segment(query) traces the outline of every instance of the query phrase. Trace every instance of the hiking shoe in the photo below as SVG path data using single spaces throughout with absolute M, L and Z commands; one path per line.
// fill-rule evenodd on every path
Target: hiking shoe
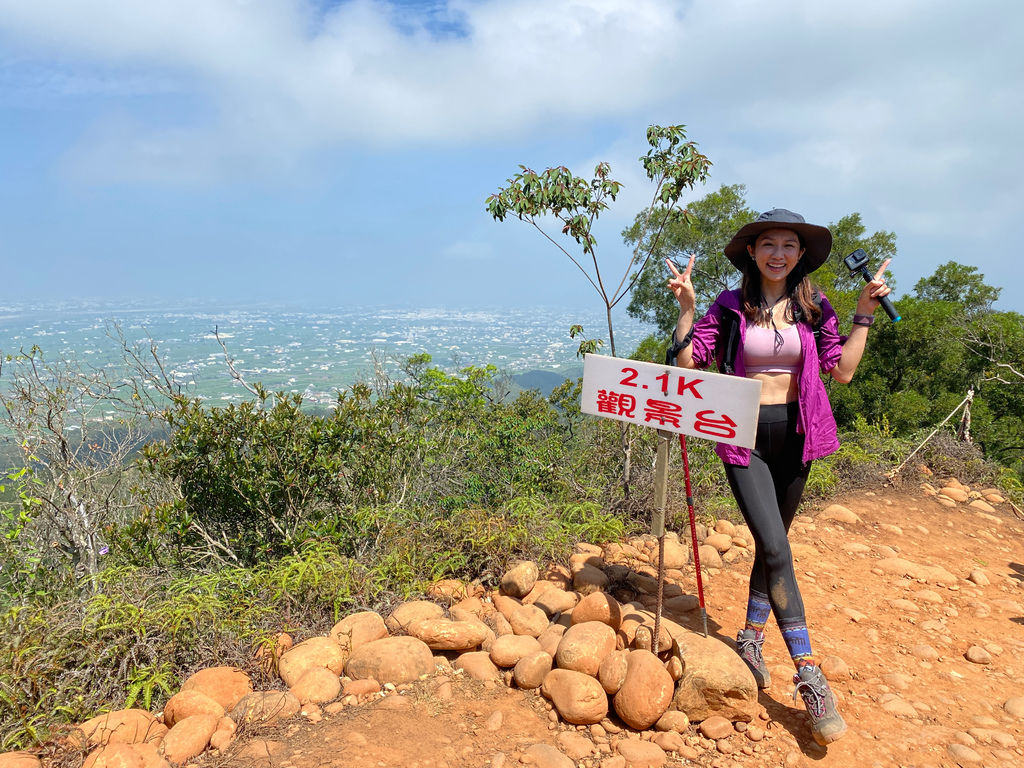
M 838 711 L 835 699 L 826 679 L 817 665 L 807 665 L 800 668 L 794 679 L 796 686 L 793 696 L 795 701 L 798 695 L 802 698 L 811 721 L 812 735 L 818 744 L 824 746 L 838 739 L 845 733 L 847 726 Z
M 764 640 L 763 634 L 759 635 L 754 629 L 746 629 L 739 632 L 736 639 L 737 651 L 752 672 L 759 689 L 767 689 L 770 684 L 770 674 L 765 664 L 762 653 L 762 647 Z

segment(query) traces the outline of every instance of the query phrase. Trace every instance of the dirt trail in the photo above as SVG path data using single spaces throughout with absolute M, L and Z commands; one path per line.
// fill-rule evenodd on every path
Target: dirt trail
M 949 509 L 929 497 L 879 490 L 836 500 L 854 512 L 862 522 L 842 523 L 823 519 L 814 508 L 797 518 L 791 537 L 816 657 L 850 673 L 832 675 L 850 730 L 844 738 L 825 749 L 811 741 L 803 709 L 792 701 L 792 668 L 773 621 L 763 651 L 773 674 L 772 688 L 759 697 L 766 714 L 764 739 L 755 743 L 739 732 L 727 739 L 726 754 L 690 726 L 691 759 L 669 755 L 668 766 L 861 766 L 1024 766 L 1024 722 L 1003 711 L 1004 701 L 1024 694 L 1024 525 L 1004 503 L 993 516 L 962 505 Z M 371 768 L 397 765 L 412 768 L 517 767 L 529 746 L 540 742 L 572 752 L 570 733 L 590 739 L 590 730 L 555 723 L 541 695 L 451 676 L 443 685 L 430 679 L 371 705 L 348 707 L 317 722 L 300 720 L 238 740 L 224 756 L 209 761 L 224 766 Z M 744 616 L 749 560 L 742 560 L 704 578 L 711 630 L 725 640 L 734 635 Z M 958 578 L 948 585 L 902 576 L 894 557 L 922 566 L 944 568 Z M 623 766 L 604 740 L 605 751 L 576 761 L 580 766 Z M 984 648 L 990 662 L 977 663 L 965 657 L 973 646 Z M 965 579 L 980 568 L 992 583 L 980 586 Z

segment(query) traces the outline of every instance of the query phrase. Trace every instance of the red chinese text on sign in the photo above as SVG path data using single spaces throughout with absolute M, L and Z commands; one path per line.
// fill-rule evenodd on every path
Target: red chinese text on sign
M 761 385 L 757 380 L 597 355 L 586 355 L 584 363 L 584 376 L 581 409 L 585 413 L 746 447 L 753 447 Z

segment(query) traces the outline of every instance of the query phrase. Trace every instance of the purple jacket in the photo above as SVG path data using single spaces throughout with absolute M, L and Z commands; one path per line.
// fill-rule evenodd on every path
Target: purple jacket
M 842 354 L 842 340 L 838 333 L 838 321 L 834 309 L 822 294 L 821 305 L 823 315 L 817 348 L 813 328 L 805 321 L 797 324 L 803 355 L 798 384 L 798 403 L 799 413 L 797 431 L 805 436 L 803 459 L 805 463 L 834 453 L 839 447 L 836 424 L 820 373 L 826 373 L 836 366 Z M 741 310 L 740 290 L 722 292 L 701 319 L 695 323 L 692 344 L 693 362 L 699 368 L 706 368 L 714 359 L 721 364 L 722 354 L 715 354 L 723 314 L 730 311 L 738 316 L 740 343 L 734 366 L 736 376 L 745 376 L 744 353 L 746 319 Z M 750 449 L 718 442 L 716 452 L 725 463 L 748 467 L 750 460 Z M 816 350 L 816 354 L 807 354 L 807 350 Z

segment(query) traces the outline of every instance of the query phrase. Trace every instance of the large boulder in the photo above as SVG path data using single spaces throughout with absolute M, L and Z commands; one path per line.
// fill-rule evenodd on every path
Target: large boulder
M 573 585 L 574 589 L 582 594 L 588 594 L 592 592 L 602 590 L 608 585 L 609 581 L 608 577 L 601 569 L 589 564 L 586 564 L 573 572 Z
M 210 747 L 215 750 L 224 751 L 234 740 L 237 729 L 237 725 L 232 718 L 225 716 L 220 719 L 218 726 L 214 733 L 210 739 Z
M 502 594 L 494 594 L 492 597 L 493 604 L 498 613 L 509 621 L 514 612 L 523 605 L 521 600 Z
M 447 650 L 464 651 L 477 648 L 493 633 L 483 622 L 474 617 L 474 621 L 454 621 L 441 618 L 420 620 L 411 624 L 408 629 L 409 635 L 422 640 L 431 650 Z
M 231 719 L 240 724 L 272 725 L 298 714 L 301 708 L 299 701 L 292 693 L 280 691 L 262 691 L 252 693 L 243 698 L 230 713 Z
M 487 651 L 462 653 L 454 662 L 452 667 L 456 670 L 461 670 L 472 679 L 484 681 L 500 679 L 500 673 L 498 668 L 492 661 Z
M 528 635 L 537 638 L 549 625 L 548 615 L 540 608 L 534 605 L 521 605 L 513 611 L 509 618 L 509 622 L 515 635 Z
M 580 672 L 564 669 L 553 669 L 545 678 L 541 688 L 542 695 L 549 699 L 564 721 L 579 725 L 586 725 L 600 722 L 608 713 L 608 697 L 601 685 L 595 678 Z
M 559 643 L 567 628 L 564 624 L 555 623 L 550 625 L 541 634 L 537 639 L 542 649 L 554 657 Z
M 628 612 L 624 612 L 623 618 L 617 633 L 617 645 L 620 649 L 636 647 L 646 650 L 652 650 L 656 617 L 652 612 L 631 607 Z M 660 625 L 658 645 L 659 652 L 666 650 L 672 646 L 672 636 L 664 619 Z
M 630 652 L 626 650 L 617 650 L 608 654 L 601 662 L 598 673 L 598 678 L 606 692 L 610 695 L 616 694 L 620 689 L 625 681 L 628 668 L 628 660 Z
M 690 562 L 690 555 L 689 548 L 678 540 L 666 536 L 664 547 L 664 567 L 667 569 L 682 569 Z M 657 554 L 652 560 L 652 564 L 657 566 L 658 562 Z
M 283 632 L 279 632 L 263 640 L 254 652 L 254 659 L 258 661 L 262 670 L 269 674 L 277 674 L 277 667 L 280 657 L 294 646 L 294 640 L 290 634 Z
M 340 676 L 329 669 L 321 667 L 310 668 L 289 690 L 294 695 L 301 705 L 311 703 L 319 704 L 332 701 L 339 696 L 341 689 Z
M 544 651 L 540 650 L 523 657 L 516 663 L 513 669 L 513 677 L 519 689 L 535 689 L 541 686 L 547 675 L 552 669 L 553 661 L 552 656 Z
M 527 635 L 518 635 L 510 634 L 498 637 L 491 646 L 490 653 L 491 660 L 496 666 L 506 668 L 514 667 L 524 656 L 543 650 L 537 638 Z
M 411 636 L 401 636 L 383 638 L 366 644 L 354 651 L 345 664 L 345 671 L 348 676 L 355 679 L 371 678 L 380 682 L 397 684 L 415 681 L 422 676 L 431 674 L 434 669 L 433 656 L 430 649 L 423 641 Z
M 575 625 L 591 621 L 597 621 L 609 625 L 613 630 L 617 630 L 622 619 L 622 611 L 617 599 L 604 592 L 594 592 L 582 598 L 572 610 L 571 617 L 571 623 Z
M 444 609 L 438 604 L 424 600 L 409 601 L 399 604 L 385 620 L 385 624 L 388 630 L 393 633 L 405 632 L 410 624 L 423 619 L 444 617 Z
M 23 751 L 14 751 L 0 754 L 0 768 L 41 768 L 41 761 L 37 756 L 29 752 Z
M 565 633 L 559 643 L 555 656 L 556 665 L 562 670 L 572 670 L 596 677 L 603 659 L 616 648 L 616 631 L 603 622 L 590 621 L 571 626 Z
M 168 700 L 163 711 L 163 722 L 169 728 L 174 726 L 178 721 L 190 716 L 200 714 L 212 714 L 219 717 L 224 715 L 225 709 L 220 703 L 198 690 L 181 690 Z
M 671 675 L 659 658 L 649 651 L 641 650 L 634 650 L 627 656 L 627 669 L 624 681 L 614 696 L 613 703 L 615 710 L 624 722 L 638 730 L 645 730 L 656 723 L 668 709 L 673 700 L 675 688 Z
M 574 592 L 556 587 L 545 591 L 532 603 L 541 609 L 550 616 L 560 613 L 571 611 L 579 600 L 579 596 Z
M 525 597 L 533 588 L 539 577 L 539 569 L 534 561 L 520 561 L 503 574 L 500 580 L 500 588 L 503 594 L 519 598 Z
M 279 664 L 279 672 L 282 679 L 289 688 L 293 686 L 311 669 L 317 667 L 326 668 L 338 676 L 343 670 L 347 656 L 346 650 L 330 637 L 313 637 L 295 646 L 281 657 Z
M 687 714 L 691 721 L 698 722 L 714 715 L 720 715 L 732 721 L 750 721 L 757 715 L 757 685 L 750 670 L 733 648 L 720 640 L 691 632 L 670 621 L 663 620 L 680 646 L 681 654 L 686 661 L 682 678 L 678 682 L 671 707 Z
M 202 753 L 209 744 L 211 738 L 220 723 L 220 717 L 208 714 L 201 714 L 184 718 L 174 725 L 166 735 L 160 745 L 160 752 L 171 763 L 182 763 L 195 757 Z
M 125 709 L 102 714 L 81 724 L 78 728 L 90 745 L 104 745 L 110 743 L 132 744 L 147 741 L 160 729 L 155 717 L 147 711 L 139 709 Z
M 242 698 L 253 690 L 252 682 L 247 674 L 240 669 L 233 667 L 224 666 L 207 668 L 197 672 L 187 679 L 181 688 L 182 691 L 195 690 L 205 694 L 229 711 Z
M 146 764 L 144 756 L 137 748 L 138 744 L 116 743 L 110 743 L 93 750 L 85 759 L 81 768 L 145 768 Z M 0 766 L 7 768 L 15 768 L 15 765 L 7 765 L 3 759 L 5 756 L 0 755 Z M 35 764 L 39 764 L 38 757 Z
M 538 578 L 530 592 L 521 598 L 523 604 L 532 604 L 545 592 L 551 589 L 560 587 L 554 581 Z
M 329 636 L 342 647 L 352 651 L 367 643 L 388 636 L 388 630 L 382 617 L 375 612 L 369 611 L 353 613 L 337 622 L 331 630 Z
M 427 593 L 429 596 L 442 601 L 446 604 L 451 604 L 465 599 L 470 597 L 471 587 L 463 581 L 455 579 L 443 579 L 435 582 L 429 587 Z

